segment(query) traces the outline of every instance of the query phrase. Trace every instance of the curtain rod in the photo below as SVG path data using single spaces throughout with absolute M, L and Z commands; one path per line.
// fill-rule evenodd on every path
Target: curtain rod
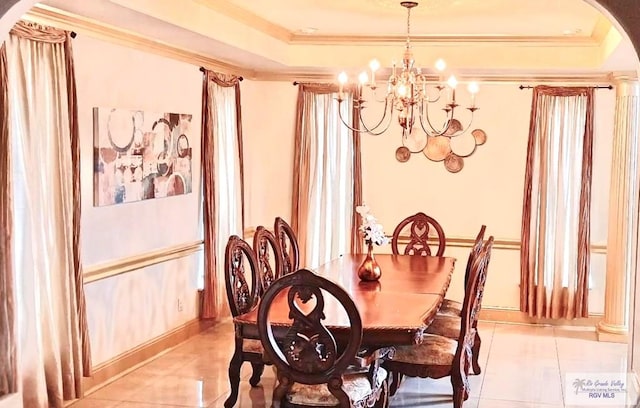
M 76 32 L 72 31 L 70 33 L 71 38 L 76 38 L 77 34 Z
M 200 67 L 199 70 L 204 73 L 206 70 L 206 68 L 204 67 Z M 241 76 L 239 76 L 237 77 L 239 81 L 243 81 L 243 77 Z
M 610 85 L 606 85 L 608 86 L 590 86 L 586 88 L 603 89 L 607 89 L 612 90 L 614 86 Z M 526 89 L 530 89 L 534 88 L 534 86 L 526 85 L 528 86 L 522 85 L 520 85 L 519 88 L 521 90 Z

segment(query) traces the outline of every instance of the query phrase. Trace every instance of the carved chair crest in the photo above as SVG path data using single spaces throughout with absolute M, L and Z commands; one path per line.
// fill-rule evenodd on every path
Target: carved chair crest
M 391 244 L 393 254 L 400 254 L 398 246 L 401 239 L 405 238 L 402 234 L 408 226 L 408 242 L 404 249 L 403 254 L 407 255 L 436 256 L 442 256 L 446 245 L 444 231 L 438 222 L 434 219 L 421 212 L 419 212 L 414 215 L 408 217 L 401 221 L 395 229 L 393 235 Z M 437 249 L 434 254 L 431 249 L 429 239 L 435 237 L 438 241 Z

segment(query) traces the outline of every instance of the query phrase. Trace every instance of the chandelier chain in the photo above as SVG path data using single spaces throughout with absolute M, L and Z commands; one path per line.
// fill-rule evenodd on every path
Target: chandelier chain
M 411 8 L 408 8 L 407 11 L 408 11 L 407 16 L 407 37 L 406 41 L 407 47 L 408 49 L 410 46 L 410 21 L 411 21 L 410 17 L 411 12 Z

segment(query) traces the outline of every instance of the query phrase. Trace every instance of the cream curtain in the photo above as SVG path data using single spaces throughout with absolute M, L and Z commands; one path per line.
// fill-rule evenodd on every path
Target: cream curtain
M 8 121 L 8 100 L 6 58 L 6 49 L 4 45 L 0 49 L 0 183 L 0 227 L 1 231 L 0 238 L 0 400 L 5 395 L 17 392 L 16 336 L 13 265 L 12 236 L 12 200 L 10 148 Z
M 527 159 L 523 213 L 521 263 L 521 309 L 531 316 L 550 318 L 566 318 L 587 317 L 589 264 L 590 226 L 590 203 L 593 127 L 593 88 L 558 88 L 539 86 L 534 89 Z
M 80 397 L 82 375 L 90 372 L 90 363 L 79 249 L 79 148 L 76 118 L 75 88 L 69 32 L 25 23 L 17 23 L 7 41 L 9 105 L 14 221 L 14 261 L 18 331 L 19 385 L 25 407 L 63 407 L 63 401 Z
M 357 136 L 340 122 L 338 109 L 342 109 L 342 115 L 346 122 L 351 124 L 352 112 L 352 99 L 350 95 L 339 108 L 337 100 L 337 90 L 330 85 L 318 84 L 301 84 L 299 87 L 294 166 L 294 186 L 292 226 L 298 237 L 302 266 L 313 268 L 323 264 L 340 255 L 351 251 L 356 191 L 354 177 L 359 175 L 359 144 L 355 144 Z
M 204 247 L 205 261 L 205 277 L 203 311 L 203 318 L 218 318 L 222 315 L 230 313 L 226 303 L 226 293 L 224 267 L 224 253 L 228 238 L 232 235 L 243 236 L 244 224 L 244 197 L 242 136 L 239 78 L 204 70 L 203 89 L 203 155 L 205 243 Z

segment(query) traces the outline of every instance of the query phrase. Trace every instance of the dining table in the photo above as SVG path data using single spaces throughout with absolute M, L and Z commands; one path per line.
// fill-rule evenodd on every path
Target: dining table
M 456 262 L 456 258 L 425 256 L 382 254 L 376 254 L 375 258 L 382 271 L 382 275 L 378 281 L 370 282 L 360 280 L 356 270 L 365 258 L 366 254 L 345 254 L 315 269 L 315 273 L 342 286 L 352 298 L 360 313 L 363 327 L 362 347 L 378 348 L 401 345 L 419 344 L 426 329 L 438 311 L 449 286 Z M 348 316 L 337 300 L 330 296 L 325 296 L 325 319 L 323 323 L 332 333 L 337 341 L 348 338 L 350 328 Z M 291 324 L 287 299 L 287 291 L 282 291 L 273 301 L 269 319 L 274 331 L 285 332 Z M 258 307 L 249 312 L 235 317 L 236 334 L 248 339 L 259 339 L 257 324 Z

